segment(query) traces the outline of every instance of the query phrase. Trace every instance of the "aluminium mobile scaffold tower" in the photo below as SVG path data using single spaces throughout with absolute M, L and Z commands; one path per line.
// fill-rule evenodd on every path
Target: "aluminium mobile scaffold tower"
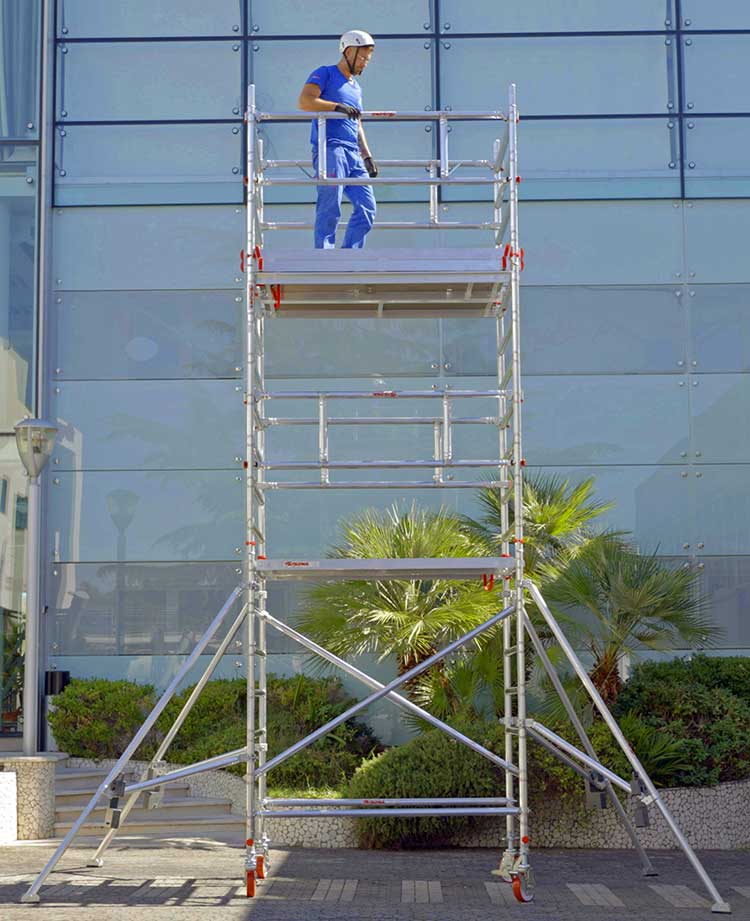
M 104 852 L 143 791 L 151 808 L 159 803 L 165 784 L 205 771 L 245 762 L 247 788 L 246 893 L 255 896 L 257 882 L 268 875 L 270 842 L 264 828 L 266 817 L 505 815 L 507 840 L 498 872 L 522 903 L 534 898 L 530 854 L 527 760 L 527 740 L 540 744 L 585 779 L 590 799 L 599 804 L 611 801 L 641 858 L 644 875 L 656 875 L 614 788 L 633 797 L 638 824 L 646 824 L 648 805 L 659 810 L 711 897 L 713 912 L 730 911 L 617 725 L 539 591 L 524 574 L 519 279 L 524 259 L 518 228 L 517 108 L 515 86 L 510 87 L 508 112 L 367 112 L 364 119 L 390 122 L 429 121 L 437 126 L 438 158 L 427 161 L 380 161 L 383 168 L 425 169 L 429 175 L 356 180 L 328 177 L 326 165 L 326 122 L 334 113 L 319 113 L 319 176 L 269 176 L 270 170 L 310 166 L 305 162 L 266 159 L 258 129 L 263 122 L 310 119 L 299 113 L 272 115 L 256 110 L 254 86 L 250 86 L 247 116 L 247 239 L 240 261 L 246 273 L 246 545 L 242 585 L 233 591 L 142 726 L 21 901 L 34 902 L 43 883 L 101 798 L 109 798 L 105 835 L 89 866 L 102 866 Z M 495 321 L 498 385 L 486 390 L 433 389 L 397 391 L 270 391 L 264 374 L 264 330 L 266 321 L 286 317 L 368 316 L 482 316 Z M 276 490 L 389 489 L 474 489 L 492 484 L 501 491 L 503 538 L 500 557 L 447 559 L 290 559 L 266 556 L 266 502 Z M 268 580 L 411 580 L 482 578 L 487 589 L 498 593 L 498 613 L 386 685 L 302 635 L 266 609 Z M 504 796 L 477 798 L 348 800 L 269 799 L 266 793 L 266 776 L 276 766 L 383 697 L 425 720 L 501 768 L 505 777 Z M 493 245 L 484 249 L 329 251 L 264 250 L 264 231 L 309 228 L 311 224 L 265 220 L 264 187 L 274 184 L 423 186 L 429 190 L 429 220 L 423 223 L 380 222 L 379 229 L 486 230 L 493 235 Z M 407 681 L 494 628 L 500 627 L 503 649 L 505 757 L 499 757 L 397 693 Z M 271 759 L 267 758 L 266 637 L 269 625 L 372 689 L 369 696 Z M 164 759 L 172 740 L 244 621 L 246 627 L 248 664 L 246 745 L 238 750 L 167 773 Z M 331 460 L 328 435 L 332 426 L 384 425 L 433 426 L 433 457 L 413 460 Z M 632 781 L 621 777 L 600 762 L 527 611 L 527 594 L 633 768 Z M 191 695 L 139 780 L 124 773 L 132 756 L 194 664 L 238 605 L 239 609 Z M 583 747 L 577 747 L 526 715 L 527 636 L 562 701 Z M 438 188 L 451 185 L 490 184 L 493 202 L 492 220 L 482 223 L 440 221 L 438 211 Z M 496 120 L 504 129 L 488 160 L 454 161 L 448 157 L 449 122 L 464 120 Z M 267 432 L 279 426 L 316 426 L 319 457 L 300 461 L 275 461 L 266 449 Z M 431 416 L 336 416 L 331 408 L 351 400 L 426 402 L 439 408 Z M 456 426 L 495 426 L 499 454 L 491 459 L 459 459 L 454 455 L 453 432 Z M 312 401 L 316 414 L 297 418 L 272 416 L 266 407 L 278 399 Z M 456 415 L 456 406 L 483 400 L 497 406 L 491 415 Z M 387 470 L 432 472 L 428 480 L 383 479 Z M 483 468 L 495 471 L 493 481 L 461 478 L 464 471 Z M 346 471 L 374 471 L 372 480 L 332 478 Z M 462 166 L 486 172 L 484 176 L 456 174 Z M 297 472 L 313 470 L 317 479 L 295 480 Z

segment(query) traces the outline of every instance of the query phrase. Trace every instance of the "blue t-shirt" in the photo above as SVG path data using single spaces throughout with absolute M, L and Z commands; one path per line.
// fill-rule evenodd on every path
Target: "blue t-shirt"
M 347 80 L 336 65 L 324 66 L 318 68 L 311 73 L 305 82 L 319 86 L 321 90 L 320 98 L 340 104 L 351 105 L 362 111 L 362 94 L 361 87 L 355 79 Z M 333 118 L 326 121 L 326 137 L 328 142 L 333 141 L 338 144 L 359 150 L 358 135 L 359 121 L 348 118 Z M 313 147 L 317 147 L 318 137 L 318 123 L 315 117 L 312 122 L 311 141 Z

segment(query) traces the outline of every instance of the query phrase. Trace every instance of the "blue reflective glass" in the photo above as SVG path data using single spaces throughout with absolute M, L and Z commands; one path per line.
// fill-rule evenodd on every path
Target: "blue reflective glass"
M 239 272 L 239 251 L 245 245 L 244 208 L 230 206 L 164 207 L 133 207 L 56 209 L 54 213 L 54 278 L 59 289 L 78 291 L 106 291 L 238 288 L 243 287 Z
M 646 285 L 673 284 L 683 270 L 683 247 L 682 212 L 678 203 L 669 201 L 636 201 L 608 202 L 590 201 L 586 202 L 523 202 L 520 211 L 520 236 L 525 252 L 525 267 L 522 277 L 523 285 Z M 452 203 L 441 208 L 441 218 L 450 221 L 488 221 L 490 214 L 487 203 Z M 485 232 L 445 231 L 445 246 L 486 246 L 492 243 Z
M 368 0 L 330 0 L 325 9 L 325 15 L 321 15 L 321 10 L 312 4 L 300 3 L 279 3 L 274 0 L 253 0 L 250 13 L 252 32 L 258 35 L 287 35 L 310 36 L 340 32 L 356 27 L 365 28 L 376 37 L 378 52 L 382 41 L 380 34 L 418 32 L 432 28 L 431 0 L 416 0 L 408 5 L 398 0 L 380 0 L 376 5 Z M 332 60 L 337 55 L 338 41 L 328 40 Z
M 691 389 L 691 410 L 694 450 L 699 453 L 701 463 L 741 463 L 750 460 L 750 428 L 744 424 L 737 424 L 737 420 L 747 419 L 750 415 L 750 376 L 746 374 L 703 374 L 694 376 Z
M 594 114 L 636 114 L 667 113 L 667 103 L 674 100 L 674 44 L 666 45 L 662 36 L 611 36 L 577 37 L 443 39 L 440 58 L 441 102 L 455 109 L 508 110 L 507 87 L 513 81 L 519 86 L 518 101 L 521 115 Z M 492 61 L 492 79 L 488 81 L 486 68 L 477 65 L 483 60 Z
M 285 321 L 281 319 L 266 323 L 266 377 L 316 377 L 337 378 L 368 374 L 374 377 L 384 375 L 435 375 L 440 359 L 439 319 L 325 319 Z
M 58 36 L 65 38 L 76 38 L 202 36 L 230 35 L 241 32 L 242 12 L 242 0 L 213 0 L 209 5 L 203 0 L 133 0 L 126 5 L 103 3 L 99 0 L 58 0 Z
M 574 483 L 593 475 L 596 500 L 613 504 L 613 508 L 597 519 L 599 526 L 629 531 L 642 552 L 658 551 L 663 554 L 681 554 L 685 552 L 684 543 L 693 544 L 696 531 L 695 492 L 695 477 L 682 475 L 686 468 L 678 466 L 605 466 L 571 467 L 539 467 L 543 473 L 560 475 Z
M 157 120 L 219 118 L 232 118 L 240 114 L 241 98 L 241 43 L 229 41 L 185 42 L 76 43 L 58 46 L 57 113 L 59 119 L 64 109 L 67 118 L 78 121 L 115 120 Z
M 2 64 L 2 77 L 0 81 L 0 137 L 29 138 L 38 137 L 40 16 L 41 4 L 38 0 L 4 0 L 0 7 L 0 60 Z
M 750 464 L 737 464 L 719 465 L 707 464 L 693 469 L 690 477 L 695 485 L 698 514 L 692 545 L 703 544 L 698 549 L 710 555 L 750 555 L 750 530 L 747 525 L 750 518 L 750 493 L 747 486 L 750 476 Z
M 677 297 L 673 286 L 654 288 L 630 286 L 614 287 L 561 287 L 524 285 L 521 292 L 522 342 L 522 367 L 526 374 L 676 372 L 686 367 L 687 326 L 681 297 Z M 442 319 L 444 350 L 444 361 L 449 363 L 451 374 L 492 374 L 496 366 L 494 325 L 491 321 Z
M 58 130 L 55 155 L 55 201 L 57 205 L 227 203 L 243 201 L 243 163 L 241 127 L 228 124 L 187 125 L 67 126 Z
M 748 112 L 748 105 L 746 88 L 750 75 L 750 35 L 694 35 L 684 38 L 685 101 L 688 108 L 698 112 L 714 113 L 719 112 Z
M 126 471 L 111 472 L 60 472 L 51 479 L 47 487 L 48 534 L 53 550 L 53 561 L 67 562 L 205 560 L 238 560 L 235 550 L 243 541 L 244 478 L 232 471 Z M 62 434 L 62 450 L 76 450 L 76 432 L 72 429 Z M 116 509 L 124 502 L 129 511 L 129 520 L 125 529 Z
M 155 563 L 143 564 L 110 562 L 106 563 L 60 564 L 49 568 L 46 574 L 46 596 L 50 601 L 46 634 L 48 651 L 53 655 L 90 656 L 188 654 L 239 581 L 235 563 Z M 243 631 L 239 630 L 233 655 L 243 655 Z M 225 632 L 221 628 L 218 635 L 207 647 L 207 652 L 214 652 Z
M 686 204 L 685 213 L 686 257 L 690 280 L 697 284 L 722 283 L 726 284 L 750 282 L 750 262 L 747 258 L 747 240 L 750 235 L 750 208 L 745 200 L 698 200 Z
M 671 0 L 655 3 L 651 0 L 637 0 L 627 3 L 602 3 L 597 0 L 578 0 L 562 4 L 551 4 L 546 0 L 527 0 L 523 3 L 499 5 L 491 0 L 475 0 L 469 3 L 458 0 L 441 0 L 441 17 L 444 21 L 443 30 L 447 38 L 447 32 L 542 32 L 660 30 L 674 25 Z
M 241 364 L 242 293 L 235 291 L 120 291 L 116 292 L 61 292 L 54 297 L 49 313 L 50 366 L 55 379 L 144 379 L 240 377 L 237 367 Z
M 672 197 L 680 195 L 679 162 L 679 131 L 676 121 L 657 119 L 594 119 L 536 120 L 522 122 L 519 134 L 523 199 Z M 493 140 L 501 131 L 501 126 L 491 123 L 456 122 L 449 140 L 450 159 L 490 158 Z M 446 187 L 442 195 L 447 200 L 491 199 L 491 187 L 471 186 Z M 483 175 L 477 170 L 466 170 L 467 175 Z
M 524 377 L 524 453 L 528 463 L 537 465 L 681 463 L 681 453 L 687 450 L 689 429 L 687 387 L 684 379 L 669 375 L 577 376 Z
M 750 298 L 750 287 L 741 285 L 698 285 L 690 289 L 693 295 L 689 301 L 691 312 L 691 333 L 693 354 L 697 370 L 702 372 L 719 371 L 739 371 L 750 370 L 750 313 L 747 308 Z
M 750 119 L 744 118 L 689 118 L 686 122 L 686 153 L 685 190 L 687 196 L 712 197 L 750 196 L 750 167 L 747 154 L 750 143 Z
M 549 375 L 524 377 L 523 438 L 525 460 L 531 466 L 680 464 L 689 447 L 690 416 L 688 406 L 688 388 L 684 379 L 673 375 Z M 497 457 L 497 429 L 486 425 L 478 430 L 467 426 L 453 435 L 454 448 L 456 457 Z M 493 384 L 490 378 L 472 378 L 468 383 L 474 387 L 491 388 Z M 469 412 L 493 413 L 488 400 L 487 407 L 471 405 Z M 452 386 L 461 388 L 463 382 Z
M 34 349 L 36 222 L 36 148 L 0 143 L 0 431 L 9 431 L 16 422 L 30 411 L 34 386 Z
M 60 469 L 156 469 L 225 468 L 237 467 L 232 458 L 243 451 L 244 406 L 235 381 L 99 381 L 96 385 L 97 400 L 91 400 L 92 383 L 85 381 L 67 381 L 58 383 L 52 390 L 49 401 L 51 418 L 61 427 L 75 432 L 75 437 L 56 447 L 54 458 Z
M 750 600 L 750 556 L 705 556 L 700 559 L 699 567 L 701 593 L 706 597 L 710 613 L 715 622 L 725 632 L 719 641 L 719 648 L 728 648 L 733 649 L 750 647 L 750 620 L 747 616 L 747 611 Z
M 428 40 L 410 39 L 385 39 L 378 42 L 370 64 L 359 80 L 363 93 L 363 103 L 366 110 L 386 110 L 419 111 L 434 105 L 433 78 L 433 43 Z M 280 113 L 296 111 L 298 97 L 307 76 L 316 68 L 325 64 L 335 64 L 339 57 L 336 43 L 329 40 L 314 39 L 303 42 L 276 40 L 258 42 L 250 45 L 250 78 L 258 87 L 257 104 L 261 112 Z M 290 63 L 292 62 L 294 78 L 290 77 Z M 397 126 L 391 132 L 397 135 L 401 129 Z
M 702 0 L 681 0 L 681 7 L 685 26 L 689 25 L 690 29 L 750 29 L 750 9 L 744 0 L 718 0 L 718 2 L 706 3 Z

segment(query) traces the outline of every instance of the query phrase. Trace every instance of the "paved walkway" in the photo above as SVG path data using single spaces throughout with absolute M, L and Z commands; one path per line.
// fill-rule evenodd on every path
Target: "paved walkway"
M 109 851 L 104 868 L 86 868 L 91 847 L 70 849 L 43 888 L 41 905 L 20 905 L 17 900 L 53 851 L 49 845 L 0 847 L 0 918 L 4 921 L 135 921 L 146 915 L 154 921 L 410 921 L 485 921 L 496 918 L 535 921 L 700 921 L 714 918 L 705 892 L 681 854 L 660 851 L 653 858 L 659 877 L 643 879 L 638 861 L 631 852 L 536 851 L 533 862 L 537 882 L 536 899 L 531 905 L 516 904 L 509 886 L 490 874 L 499 855 L 487 850 L 436 850 L 393 852 L 348 850 L 280 849 L 273 853 L 272 876 L 260 885 L 258 899 L 246 900 L 242 881 L 243 851 L 227 844 L 197 839 L 167 842 L 123 841 Z M 701 856 L 723 896 L 731 902 L 735 921 L 750 921 L 750 852 L 705 852 Z

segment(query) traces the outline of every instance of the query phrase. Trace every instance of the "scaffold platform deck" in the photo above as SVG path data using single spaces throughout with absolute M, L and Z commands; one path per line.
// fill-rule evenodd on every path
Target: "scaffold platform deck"
M 299 317 L 410 316 L 496 316 L 505 300 L 511 273 L 502 267 L 502 253 L 492 247 L 484 249 L 411 249 L 316 250 L 278 249 L 259 258 L 255 280 L 262 301 L 269 312 L 279 316 Z
M 514 572 L 515 565 L 510 558 L 464 558 L 354 559 L 325 559 L 321 560 L 287 559 L 256 560 L 256 569 L 258 574 L 273 580 L 354 580 L 358 579 L 375 580 L 399 579 L 404 580 L 422 579 L 427 580 L 444 579 L 467 580 L 488 577 L 499 577 Z

